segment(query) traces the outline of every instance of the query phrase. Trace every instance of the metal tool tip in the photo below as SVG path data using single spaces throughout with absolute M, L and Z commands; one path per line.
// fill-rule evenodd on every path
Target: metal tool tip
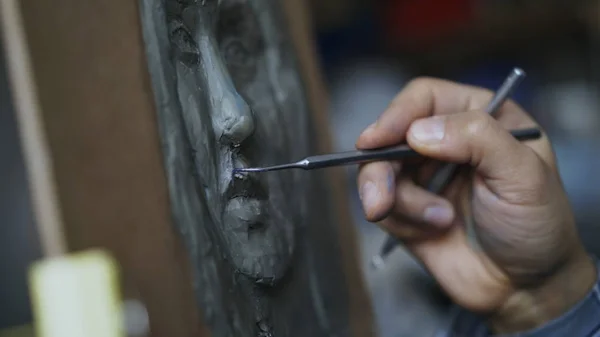
M 250 171 L 246 168 L 234 168 L 232 171 L 232 178 L 235 179 L 244 179 L 249 172 L 253 172 L 251 171 Z
M 233 174 L 247 173 L 254 172 L 259 172 L 263 169 L 259 168 L 234 168 L 233 170 Z
M 513 70 L 513 74 L 518 75 L 516 76 L 522 77 L 526 75 L 526 72 L 522 69 L 518 67 L 515 67 Z
M 380 255 L 375 255 L 371 260 L 371 264 L 370 264 L 373 269 L 380 269 L 384 267 L 385 263 L 385 262 L 382 256 Z

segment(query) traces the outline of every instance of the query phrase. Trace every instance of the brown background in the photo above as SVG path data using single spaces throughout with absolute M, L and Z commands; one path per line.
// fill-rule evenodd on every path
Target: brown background
M 185 253 L 171 223 L 167 189 L 162 163 L 152 95 L 142 42 L 137 2 L 133 0 L 105 0 L 101 1 L 57 0 L 53 1 L 23 0 L 21 4 L 48 141 L 52 155 L 67 240 L 70 250 L 79 250 L 94 247 L 106 247 L 113 253 L 121 265 L 126 296 L 141 299 L 148 308 L 153 336 L 193 336 L 208 335 L 200 320 L 194 301 Z M 301 0 L 286 0 L 285 5 L 302 64 L 323 151 L 330 148 L 325 111 L 325 90 L 321 80 L 312 44 L 307 13 Z M 355 235 L 347 211 L 340 171 L 332 171 L 331 179 L 338 202 L 340 237 L 344 244 L 345 266 L 352 294 L 351 311 L 354 336 L 371 336 L 372 317 L 357 262 Z

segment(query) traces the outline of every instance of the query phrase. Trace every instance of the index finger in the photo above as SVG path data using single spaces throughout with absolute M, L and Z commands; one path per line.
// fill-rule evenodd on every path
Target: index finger
M 399 144 L 405 140 L 405 136 L 411 123 L 416 120 L 434 115 L 441 115 L 457 113 L 475 109 L 483 108 L 492 97 L 494 93 L 485 89 L 440 79 L 426 78 L 420 78 L 410 82 L 392 102 L 375 123 L 368 127 L 357 140 L 356 147 L 360 149 L 369 149 Z

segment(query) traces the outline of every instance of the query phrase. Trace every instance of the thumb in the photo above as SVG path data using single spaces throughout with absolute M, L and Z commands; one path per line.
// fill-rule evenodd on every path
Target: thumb
M 538 156 L 533 150 L 516 139 L 494 119 L 489 115 L 480 111 L 472 111 L 450 115 L 436 116 L 415 121 L 411 124 L 407 136 L 407 141 L 417 152 L 432 158 L 449 162 L 471 165 L 484 180 L 488 188 L 497 195 L 501 195 L 509 189 L 516 192 L 513 188 L 523 187 L 543 177 L 540 170 L 542 162 Z

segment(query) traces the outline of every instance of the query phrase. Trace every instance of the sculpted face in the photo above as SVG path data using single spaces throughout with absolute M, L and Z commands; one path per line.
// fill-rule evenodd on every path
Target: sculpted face
M 141 23 L 151 86 L 149 93 L 154 99 L 173 224 L 186 250 L 197 303 L 214 336 L 328 336 L 346 334 L 350 330 L 345 267 L 332 205 L 333 197 L 328 191 L 326 175 L 298 170 L 276 171 L 258 175 L 233 176 L 234 168 L 274 165 L 298 160 L 314 153 L 318 146 L 294 48 L 287 32 L 288 23 L 280 0 L 140 0 Z
M 167 1 L 166 14 L 177 85 L 177 92 L 194 165 L 192 169 L 198 185 L 198 191 L 206 201 L 210 216 L 197 226 L 210 226 L 219 239 L 217 244 L 236 270 L 260 283 L 273 284 L 283 276 L 294 252 L 295 224 L 299 222 L 301 207 L 298 195 L 302 195 L 302 183 L 295 172 L 276 172 L 263 175 L 233 175 L 233 168 L 269 165 L 298 159 L 304 154 L 302 147 L 295 147 L 294 138 L 303 138 L 303 101 L 301 95 L 292 91 L 299 85 L 288 73 L 279 50 L 277 36 L 265 34 L 250 1 L 225 0 L 221 1 Z

